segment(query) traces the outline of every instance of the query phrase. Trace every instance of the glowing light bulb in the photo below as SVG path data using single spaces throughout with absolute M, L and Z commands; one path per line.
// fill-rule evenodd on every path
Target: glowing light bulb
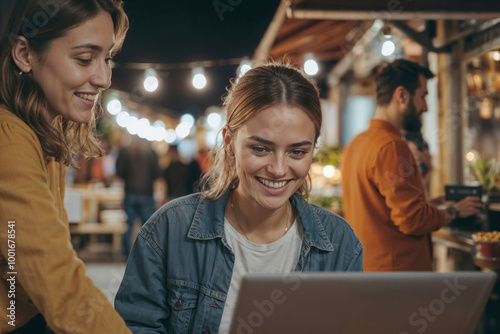
M 395 50 L 395 45 L 392 41 L 388 40 L 384 42 L 382 46 L 381 52 L 383 56 L 389 56 L 393 54 Z
M 193 81 L 192 82 L 194 87 L 198 89 L 203 89 L 206 85 L 207 81 L 204 75 L 202 74 L 197 74 L 193 77 Z
M 323 175 L 327 178 L 332 178 L 335 174 L 335 167 L 331 165 L 328 165 L 323 168 Z
M 117 115 L 121 112 L 122 106 L 120 101 L 116 99 L 112 99 L 107 105 L 107 108 L 108 112 L 112 115 Z
M 159 85 L 158 79 L 155 77 L 150 76 L 152 77 L 147 77 L 144 81 L 144 87 L 146 91 L 151 92 L 155 92 Z
M 312 54 L 307 54 L 305 57 L 304 67 L 304 71 L 307 75 L 312 76 L 317 74 L 319 70 L 319 66 L 317 62 Z

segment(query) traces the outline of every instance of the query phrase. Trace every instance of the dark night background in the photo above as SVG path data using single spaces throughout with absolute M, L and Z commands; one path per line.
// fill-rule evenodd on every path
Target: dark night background
M 136 86 L 142 85 L 143 71 L 120 68 L 120 63 L 157 63 L 173 65 L 181 63 L 211 60 L 220 60 L 247 57 L 252 58 L 254 51 L 264 34 L 279 4 L 279 0 L 193 0 L 171 1 L 151 0 L 145 1 L 125 0 L 125 8 L 130 20 L 130 29 L 121 52 L 114 59 L 118 66 L 113 72 L 113 88 L 129 92 Z M 170 109 L 180 114 L 189 112 L 196 116 L 202 114 L 209 105 L 221 105 L 221 98 L 230 79 L 236 75 L 237 64 L 206 68 L 207 86 L 202 90 L 196 90 L 191 83 L 191 69 L 160 71 L 161 84 L 157 91 L 146 97 L 144 101 Z M 223 13 L 218 14 L 215 4 L 228 6 Z
M 251 58 L 272 19 L 280 1 L 275 0 L 124 0 L 124 7 L 130 21 L 130 27 L 122 51 L 115 57 L 116 67 L 113 71 L 112 88 L 131 93 L 134 88 L 139 91 L 138 87 L 142 87 L 144 71 L 124 68 L 124 63 L 157 63 L 180 67 L 190 62 L 213 60 L 222 60 L 246 57 Z M 221 105 L 221 98 L 230 79 L 236 75 L 237 65 L 205 68 L 208 84 L 203 90 L 196 90 L 191 83 L 191 70 L 187 68 L 160 72 L 161 84 L 156 92 L 140 96 L 139 101 L 169 109 L 178 114 L 189 112 L 196 116 L 201 115 L 209 105 Z M 15 0 L 0 0 L 0 25 L 7 20 L 9 10 Z M 218 14 L 216 6 L 220 9 Z

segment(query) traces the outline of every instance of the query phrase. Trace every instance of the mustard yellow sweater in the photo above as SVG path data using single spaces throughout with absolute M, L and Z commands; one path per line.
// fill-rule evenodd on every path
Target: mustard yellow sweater
M 85 274 L 84 264 L 77 256 L 72 247 L 66 213 L 63 205 L 66 167 L 52 159 L 47 163 L 44 158 L 40 143 L 36 135 L 24 122 L 0 105 L 0 307 L 0 333 L 7 333 L 22 326 L 38 313 L 42 313 L 51 329 L 56 333 L 106 333 L 131 333 L 105 296 Z

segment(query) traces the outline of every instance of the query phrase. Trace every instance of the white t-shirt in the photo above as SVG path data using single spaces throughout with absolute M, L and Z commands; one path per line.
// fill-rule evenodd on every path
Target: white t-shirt
M 252 273 L 289 273 L 294 271 L 298 262 L 303 239 L 302 227 L 298 216 L 294 223 L 286 234 L 276 241 L 269 244 L 256 244 L 248 240 L 242 235 L 225 219 L 224 225 L 227 242 L 232 249 L 235 255 L 235 262 L 230 286 L 224 308 L 219 330 L 219 334 L 224 334 L 229 333 L 229 328 L 242 278 L 247 274 Z

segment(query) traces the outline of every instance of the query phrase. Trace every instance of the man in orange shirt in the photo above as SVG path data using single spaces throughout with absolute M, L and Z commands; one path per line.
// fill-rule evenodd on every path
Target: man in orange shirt
M 480 198 L 469 197 L 443 210 L 426 202 L 420 173 L 407 143 L 401 138 L 402 132 L 421 120 L 422 113 L 427 111 L 427 79 L 434 77 L 429 69 L 405 60 L 397 60 L 380 68 L 376 78 L 377 92 L 377 105 L 375 115 L 371 121 L 368 130 L 356 136 L 344 151 L 342 162 L 343 188 L 343 205 L 346 220 L 350 223 L 364 247 L 364 271 L 432 271 L 432 246 L 430 232 L 440 229 L 444 225 L 459 217 L 464 218 L 478 213 L 483 207 Z

